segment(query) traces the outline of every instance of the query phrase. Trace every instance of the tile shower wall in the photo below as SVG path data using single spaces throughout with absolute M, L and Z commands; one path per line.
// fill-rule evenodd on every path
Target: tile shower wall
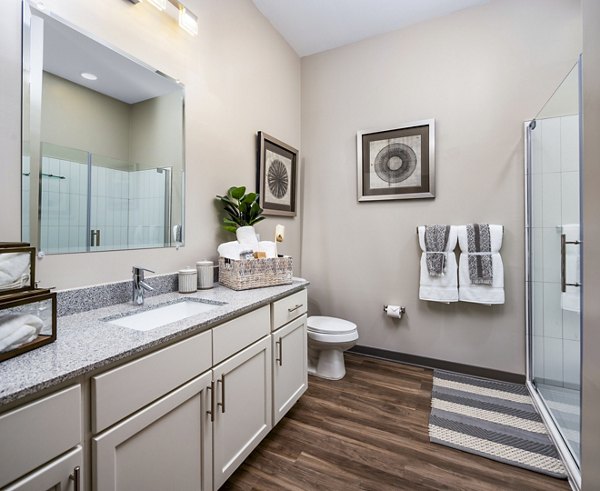
M 48 253 L 75 252 L 82 252 L 86 250 L 87 215 L 88 177 L 88 168 L 86 164 L 44 156 L 42 160 L 41 194 L 40 249 Z
M 93 165 L 91 179 L 90 208 L 90 231 L 87 224 L 88 194 L 88 164 L 64 160 L 46 156 L 42 158 L 42 185 L 40 230 L 41 250 L 50 253 L 86 252 L 88 234 L 93 230 L 100 230 L 100 244 L 91 246 L 90 251 L 97 251 L 130 248 L 159 247 L 164 245 L 165 223 L 165 172 L 159 172 L 155 169 L 131 172 Z
M 561 386 L 575 388 L 579 387 L 580 345 L 579 312 L 564 308 L 560 284 L 561 276 L 560 237 L 570 226 L 579 224 L 579 168 L 578 115 L 538 120 L 536 129 L 532 133 L 532 176 L 534 189 L 542 191 L 532 195 L 532 245 L 534 249 L 532 259 L 533 296 L 534 374 L 539 381 Z M 567 281 L 575 281 L 574 272 L 569 271 Z M 567 266 L 573 270 L 577 263 L 567 261 Z M 566 249 L 571 252 L 578 253 L 576 249 Z M 573 240 L 570 235 L 566 240 Z

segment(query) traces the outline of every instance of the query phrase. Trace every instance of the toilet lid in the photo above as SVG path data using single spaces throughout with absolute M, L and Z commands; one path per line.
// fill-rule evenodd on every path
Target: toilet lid
M 356 330 L 357 326 L 353 323 L 339 318 L 324 316 L 312 316 L 308 318 L 307 323 L 308 330 L 316 333 L 331 334 L 342 334 L 351 332 Z

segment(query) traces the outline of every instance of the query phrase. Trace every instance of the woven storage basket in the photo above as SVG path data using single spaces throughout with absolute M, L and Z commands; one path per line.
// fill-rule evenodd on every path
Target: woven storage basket
M 292 283 L 292 257 L 287 256 L 267 259 L 235 260 L 223 258 L 219 258 L 219 282 L 223 285 L 234 290 L 244 290 Z

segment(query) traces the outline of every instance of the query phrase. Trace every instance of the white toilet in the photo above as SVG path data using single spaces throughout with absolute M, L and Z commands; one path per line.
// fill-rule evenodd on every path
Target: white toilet
M 344 361 L 343 352 L 355 345 L 358 338 L 357 324 L 339 318 L 324 316 L 312 316 L 307 319 L 308 349 L 308 373 L 323 378 L 337 380 L 343 378 L 346 373 Z

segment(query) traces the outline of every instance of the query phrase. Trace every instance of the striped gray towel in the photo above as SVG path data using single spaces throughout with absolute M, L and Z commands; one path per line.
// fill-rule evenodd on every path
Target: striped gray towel
M 450 225 L 432 225 L 430 226 L 425 226 L 424 240 L 426 252 L 426 259 L 427 269 L 430 276 L 443 276 L 446 266 L 446 254 L 445 250 L 447 245 L 450 229 Z
M 471 224 L 466 226 L 468 247 L 468 259 L 469 277 L 472 284 L 493 285 L 493 272 L 491 250 L 490 228 L 488 224 Z

